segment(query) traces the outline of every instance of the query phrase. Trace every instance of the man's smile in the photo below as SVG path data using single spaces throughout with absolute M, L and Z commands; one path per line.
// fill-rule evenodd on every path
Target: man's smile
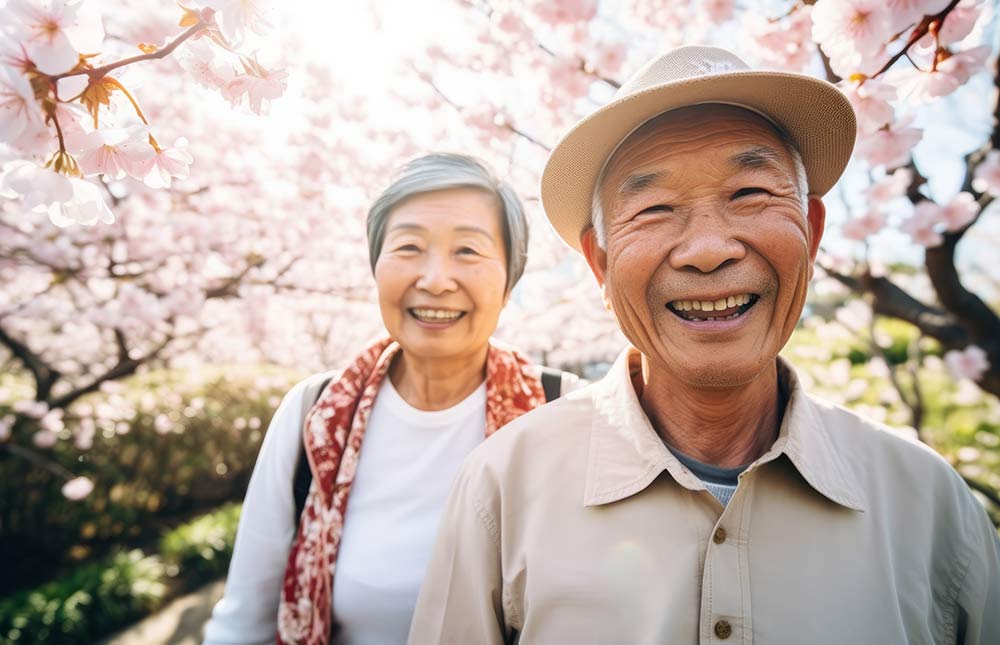
M 686 299 L 669 302 L 666 307 L 677 316 L 685 320 L 694 322 L 732 320 L 740 317 L 756 304 L 759 299 L 759 295 L 751 293 L 741 293 L 715 299 Z

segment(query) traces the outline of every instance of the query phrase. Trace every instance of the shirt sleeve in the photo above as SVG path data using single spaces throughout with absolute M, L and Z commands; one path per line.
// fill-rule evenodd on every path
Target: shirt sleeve
M 287 559 L 295 529 L 294 506 L 292 480 L 301 444 L 301 411 L 307 380 L 293 387 L 283 399 L 271 420 L 253 471 L 243 505 L 223 597 L 215 606 L 205 631 L 205 645 L 257 644 L 274 643 L 277 631 L 277 612 Z
M 975 519 L 968 533 L 972 538 L 972 557 L 958 595 L 958 643 L 965 645 L 987 645 L 1000 643 L 1000 537 L 979 502 L 973 499 Z
M 507 634 L 503 610 L 499 528 L 476 490 L 482 483 L 481 469 L 472 458 L 465 462 L 456 480 L 443 513 L 437 538 L 417 602 L 407 645 L 462 645 L 472 643 L 487 645 L 503 645 Z

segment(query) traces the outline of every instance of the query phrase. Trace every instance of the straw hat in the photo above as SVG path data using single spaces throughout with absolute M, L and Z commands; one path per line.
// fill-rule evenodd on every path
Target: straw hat
M 596 182 L 607 160 L 626 137 L 649 119 L 669 110 L 705 103 L 723 103 L 745 108 L 760 114 L 787 132 L 802 155 L 811 194 L 823 195 L 837 182 L 852 154 L 856 133 L 856 118 L 851 105 L 842 92 L 830 83 L 807 75 L 775 71 L 756 71 L 730 52 L 716 47 L 686 46 L 668 52 L 652 60 L 625 82 L 610 102 L 578 122 L 552 150 L 541 177 L 541 199 L 546 214 L 555 230 L 569 246 L 580 252 L 580 235 L 590 225 L 592 197 Z

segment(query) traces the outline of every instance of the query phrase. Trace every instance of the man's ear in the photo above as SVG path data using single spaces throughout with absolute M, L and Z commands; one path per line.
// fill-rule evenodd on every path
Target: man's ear
M 809 278 L 813 278 L 814 266 L 820 244 L 825 228 L 825 221 L 826 211 L 825 206 L 821 198 L 816 195 L 809 195 L 806 214 L 809 238 L 808 240 L 809 250 Z
M 582 251 L 587 262 L 601 289 L 603 301 L 606 309 L 611 310 L 611 305 L 608 297 L 606 281 L 607 259 L 607 255 L 606 250 L 600 247 L 597 238 L 596 231 L 592 225 L 582 233 L 580 238 Z

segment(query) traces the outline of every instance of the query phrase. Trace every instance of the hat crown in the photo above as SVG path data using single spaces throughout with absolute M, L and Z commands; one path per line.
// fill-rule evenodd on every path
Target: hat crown
M 749 71 L 750 67 L 742 60 L 733 54 L 720 48 L 705 46 L 684 46 L 665 53 L 649 62 L 629 78 L 625 82 L 615 94 L 615 99 L 666 83 L 724 73 Z

